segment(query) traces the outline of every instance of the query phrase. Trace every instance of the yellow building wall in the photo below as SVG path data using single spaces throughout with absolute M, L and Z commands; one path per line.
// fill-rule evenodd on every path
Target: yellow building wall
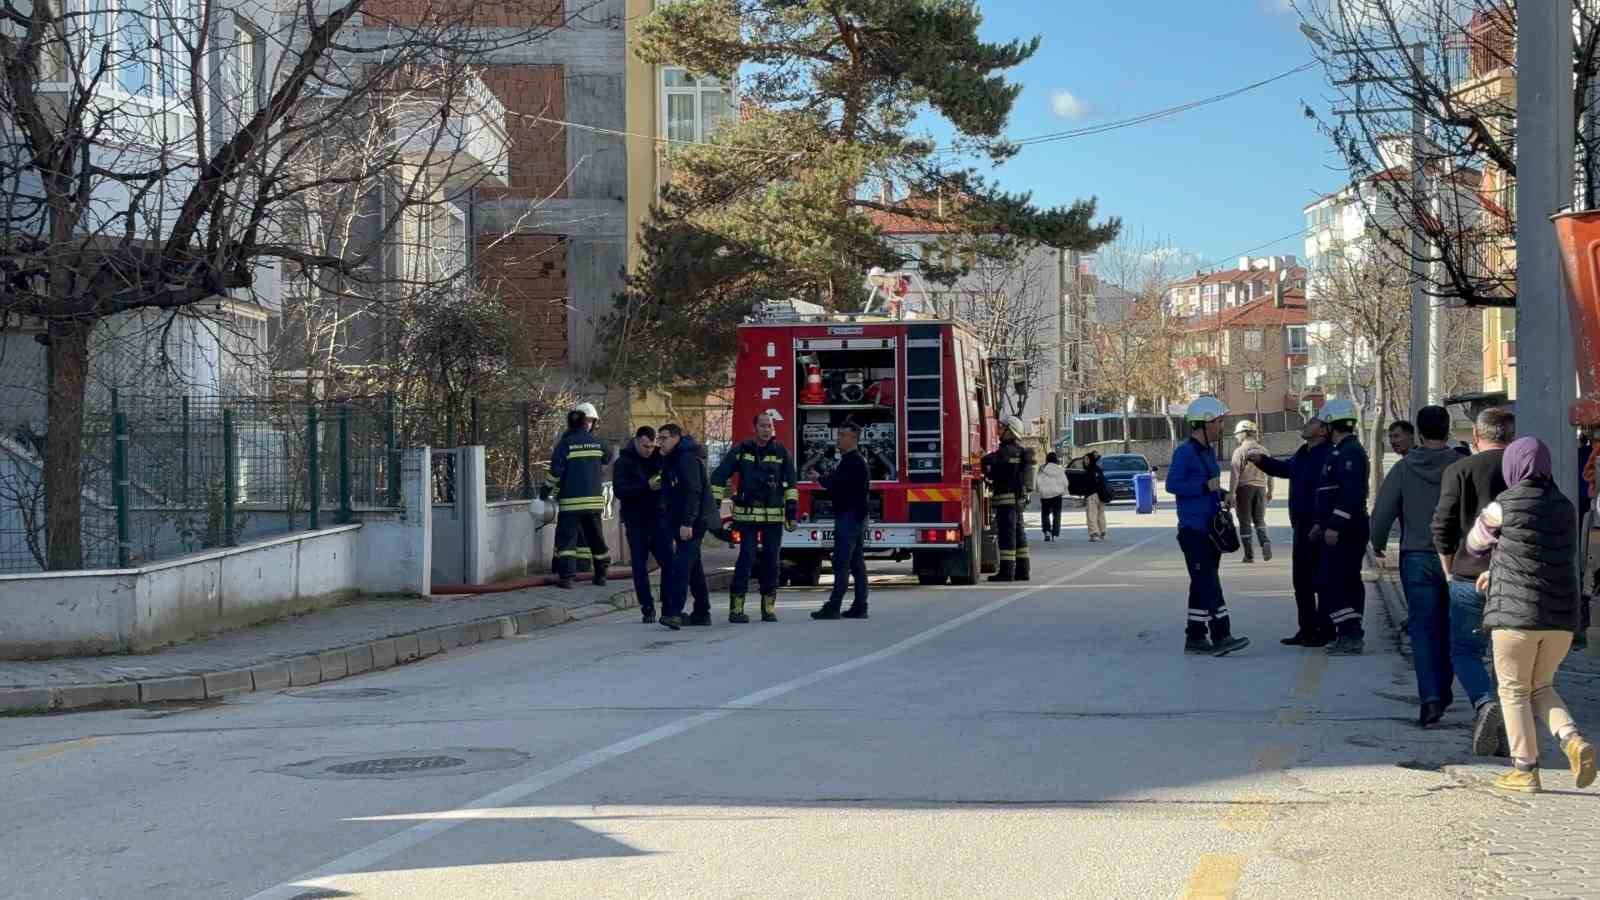
M 627 47 L 625 54 L 625 130 L 631 135 L 627 139 L 627 237 L 629 270 L 637 264 L 639 251 L 638 238 L 649 208 L 657 193 L 657 156 L 654 136 L 658 134 L 657 76 L 655 67 L 639 60 L 634 53 L 638 23 L 653 8 L 654 0 L 625 0 L 625 23 Z

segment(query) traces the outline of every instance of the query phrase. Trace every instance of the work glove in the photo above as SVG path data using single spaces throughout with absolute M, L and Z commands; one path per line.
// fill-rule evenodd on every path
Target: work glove
M 723 520 L 730 520 L 733 516 L 734 505 L 731 499 L 724 499 L 719 506 L 719 517 Z
M 650 477 L 647 482 L 649 490 L 654 491 L 658 491 L 661 489 L 662 481 L 660 474 L 657 474 Z

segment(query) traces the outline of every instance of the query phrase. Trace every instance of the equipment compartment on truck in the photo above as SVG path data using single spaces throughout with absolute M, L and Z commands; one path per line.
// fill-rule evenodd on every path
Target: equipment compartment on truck
M 797 454 L 801 474 L 814 470 L 826 476 L 838 462 L 837 430 L 848 422 L 861 427 L 860 447 L 873 481 L 897 481 L 900 473 L 897 412 L 894 403 L 898 381 L 896 341 L 891 338 L 823 339 L 803 338 L 795 339 L 797 412 L 798 416 Z

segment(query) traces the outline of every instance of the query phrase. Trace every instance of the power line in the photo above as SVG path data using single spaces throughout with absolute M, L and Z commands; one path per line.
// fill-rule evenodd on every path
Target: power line
M 1211 269 L 1224 264 L 1241 256 L 1247 256 L 1255 252 L 1281 243 L 1292 238 L 1303 238 L 1312 232 L 1308 229 L 1301 229 L 1253 247 L 1224 257 L 1215 261 L 1204 264 L 1202 268 Z

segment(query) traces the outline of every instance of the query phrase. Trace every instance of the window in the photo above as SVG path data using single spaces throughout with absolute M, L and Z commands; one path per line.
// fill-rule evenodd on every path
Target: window
M 1256 369 L 1255 371 L 1248 371 L 1243 374 L 1244 389 L 1248 393 L 1258 394 L 1264 392 L 1265 388 L 1265 373 Z
M 129 96 L 181 98 L 188 91 L 189 54 L 194 44 L 195 26 L 190 0 L 103 0 L 92 7 L 97 24 L 94 30 L 109 36 L 112 51 L 111 58 L 117 87 Z
M 1298 355 L 1308 354 L 1307 332 L 1305 326 L 1291 326 L 1286 329 L 1286 339 L 1287 353 Z
M 674 142 L 703 142 L 710 138 L 718 124 L 731 115 L 733 106 L 732 92 L 729 86 L 710 76 L 693 77 L 685 69 L 677 67 L 662 68 L 662 119 L 665 129 L 665 137 Z
M 241 123 L 249 120 L 261 107 L 261 83 L 263 79 L 264 62 L 261 37 L 247 26 L 236 24 L 233 47 L 228 59 L 228 74 L 231 87 L 234 93 L 238 117 Z
M 1250 352 L 1260 352 L 1263 348 L 1263 332 L 1258 329 L 1245 331 L 1243 338 L 1243 346 L 1245 351 Z

